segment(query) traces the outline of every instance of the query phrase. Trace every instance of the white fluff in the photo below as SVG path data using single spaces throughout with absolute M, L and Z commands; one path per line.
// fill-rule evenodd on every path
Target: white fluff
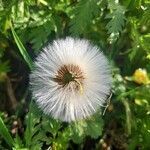
M 86 118 L 93 114 L 102 106 L 103 106 L 106 101 L 107 97 L 110 93 L 111 83 L 111 77 L 110 70 L 107 59 L 103 54 L 97 47 L 90 44 L 88 40 L 75 39 L 68 37 L 65 39 L 56 40 L 51 44 L 50 44 L 40 53 L 35 62 L 35 67 L 30 76 L 30 82 L 32 94 L 39 107 L 45 112 L 43 113 L 50 115 L 55 118 L 60 120 L 69 122 L 81 119 Z M 67 64 L 73 64 L 79 66 L 83 72 L 85 77 L 83 85 L 83 93 L 77 92 L 73 89 L 71 91 L 66 88 L 62 88 L 58 83 L 53 80 L 57 72 L 60 67 Z

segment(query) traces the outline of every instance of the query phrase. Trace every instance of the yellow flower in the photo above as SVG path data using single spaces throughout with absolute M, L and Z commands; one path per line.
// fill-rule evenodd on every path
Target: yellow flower
M 138 68 L 140 69 L 135 70 L 134 75 L 133 73 L 133 78 L 134 82 L 138 83 L 139 84 L 146 84 L 150 83 L 150 81 L 147 74 L 147 71 L 144 69 Z
M 140 106 L 147 105 L 148 107 L 148 101 L 145 99 L 136 99 L 134 100 L 135 104 L 136 104 Z

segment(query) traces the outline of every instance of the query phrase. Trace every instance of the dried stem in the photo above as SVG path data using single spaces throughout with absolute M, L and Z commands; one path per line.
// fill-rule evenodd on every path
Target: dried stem
M 6 74 L 6 85 L 7 93 L 9 97 L 12 107 L 12 109 L 14 109 L 15 110 L 17 106 L 17 101 L 15 96 L 14 93 L 11 82 L 8 76 Z

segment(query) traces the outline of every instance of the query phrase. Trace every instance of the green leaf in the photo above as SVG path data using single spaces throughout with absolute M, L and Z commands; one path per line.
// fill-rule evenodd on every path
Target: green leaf
M 50 132 L 53 136 L 54 138 L 56 136 L 59 130 L 62 126 L 62 124 L 58 121 L 52 118 L 43 116 L 42 121 L 42 128 L 43 128 L 45 132 Z
M 117 3 L 111 2 L 108 7 L 109 7 L 110 11 L 110 13 L 106 15 L 106 17 L 104 18 L 109 19 L 111 20 L 107 23 L 106 28 L 108 30 L 108 34 L 110 34 L 110 38 L 114 38 L 114 42 L 119 36 L 119 31 L 120 33 L 123 29 L 125 22 L 126 17 L 125 16 L 125 11 L 126 11 L 125 7 L 120 5 Z
M 57 137 L 58 138 L 53 138 L 52 141 L 52 145 L 53 149 L 56 149 L 61 150 L 68 149 L 70 138 L 70 134 L 71 136 L 70 132 L 70 128 L 66 128 L 62 131 L 58 132 Z
M 76 122 L 70 125 L 70 129 L 72 134 L 70 135 L 72 135 L 71 138 L 72 139 L 74 143 L 80 144 L 82 142 L 86 135 L 85 132 L 86 127 L 87 129 L 87 125 L 85 121 L 83 119 L 82 121 Z
M 28 65 L 31 70 L 32 70 L 32 67 L 33 63 L 30 57 L 22 43 L 19 38 L 12 26 L 11 25 L 11 30 L 15 41 L 19 49 L 21 54 Z
M 0 132 L 1 136 L 5 139 L 6 143 L 11 147 L 14 145 L 14 141 L 8 130 L 3 121 L 1 117 L 0 118 Z
M 106 18 L 107 19 L 111 19 L 108 23 L 106 27 L 108 31 L 109 35 L 111 33 L 117 33 L 121 31 L 122 31 L 122 27 L 124 26 L 125 21 L 125 17 L 124 15 L 125 11 L 124 7 L 120 6 L 118 6 L 112 13 L 107 15 Z
M 70 30 L 71 34 L 77 36 L 85 32 L 87 28 L 87 27 L 92 21 L 93 17 L 97 15 L 99 13 L 98 4 L 96 4 L 100 1 L 98 0 L 80 0 L 79 2 L 73 11 L 73 14 L 74 16 L 70 23 Z
M 79 144 L 80 143 L 83 141 L 86 136 L 91 136 L 91 137 L 96 139 L 97 138 L 102 134 L 103 122 L 103 121 L 100 115 L 98 114 L 96 114 L 90 118 L 86 120 L 83 120 L 73 123 L 69 126 L 70 128 L 71 134 L 71 138 L 74 142 Z
M 33 45 L 33 49 L 35 50 L 39 50 L 43 45 L 44 44 L 48 41 L 48 37 L 52 31 L 53 29 L 54 31 L 54 23 L 51 21 L 53 20 L 49 21 L 48 21 L 44 24 L 40 26 L 36 27 L 32 29 L 31 28 L 31 33 L 29 35 L 29 39 Z
M 21 150 L 23 146 L 23 143 L 21 142 L 23 142 L 21 138 L 19 136 L 17 132 L 15 139 L 14 140 L 15 142 L 14 147 L 16 147 L 12 149 Z
M 26 146 L 28 147 L 32 146 L 32 141 L 33 143 L 32 139 L 35 134 L 39 131 L 40 127 L 39 125 L 40 117 L 37 112 L 37 114 L 35 114 L 35 106 L 32 101 L 31 101 L 28 114 L 26 120 L 27 118 L 26 122 L 27 126 L 25 132 L 25 138 Z
M 96 115 L 89 120 L 87 120 L 87 125 L 88 125 L 86 129 L 86 131 L 87 135 L 88 135 L 95 139 L 99 137 L 102 133 L 103 125 L 103 121 L 100 115 Z

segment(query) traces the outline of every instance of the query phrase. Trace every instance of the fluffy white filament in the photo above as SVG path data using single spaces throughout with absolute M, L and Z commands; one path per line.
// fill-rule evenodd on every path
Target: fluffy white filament
M 68 122 L 86 118 L 93 114 L 102 106 L 103 106 L 106 101 L 107 97 L 110 93 L 111 83 L 111 79 L 110 70 L 107 59 L 97 47 L 90 44 L 88 40 L 75 39 L 68 37 L 65 39 L 56 40 L 51 44 L 50 44 L 40 53 L 35 62 L 35 67 L 30 76 L 30 83 L 33 97 L 37 103 L 40 108 L 47 114 L 57 119 Z M 82 84 L 74 81 L 67 84 L 67 85 L 63 86 L 59 84 L 54 79 L 60 68 L 65 65 L 73 65 L 78 66 L 81 70 L 84 77 Z M 76 88 L 78 85 L 78 89 L 74 88 L 73 84 L 76 84 Z

